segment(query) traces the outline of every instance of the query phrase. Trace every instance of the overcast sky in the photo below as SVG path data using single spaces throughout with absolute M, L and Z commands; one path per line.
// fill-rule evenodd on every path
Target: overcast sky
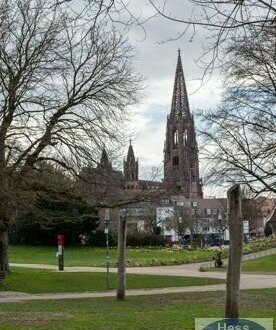
M 191 42 L 189 34 L 179 40 L 163 42 L 171 37 L 176 37 L 183 27 L 181 24 L 168 21 L 159 17 L 151 20 L 145 25 L 146 36 L 141 28 L 137 28 L 130 31 L 129 37 L 137 52 L 137 57 L 135 63 L 137 69 L 143 76 L 146 87 L 144 91 L 144 95 L 139 104 L 131 108 L 132 117 L 129 126 L 129 130 L 132 134 L 135 156 L 139 158 L 139 166 L 140 178 L 149 178 L 151 174 L 151 167 L 160 167 L 162 170 L 161 176 L 163 176 L 163 150 L 166 126 L 166 118 L 170 110 L 174 80 L 177 58 L 177 50 L 180 48 L 186 84 L 189 96 L 190 107 L 192 112 L 200 108 L 202 109 L 213 106 L 219 101 L 221 90 L 221 79 L 214 74 L 201 88 L 203 71 L 196 62 L 202 53 L 203 49 L 202 45 L 206 37 L 201 30 L 197 32 Z M 141 7 L 144 14 L 149 15 L 149 8 L 142 6 L 143 1 L 141 1 Z

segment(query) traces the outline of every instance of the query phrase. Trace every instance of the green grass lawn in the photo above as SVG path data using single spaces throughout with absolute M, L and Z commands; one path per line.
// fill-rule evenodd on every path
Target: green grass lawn
M 168 265 L 207 261 L 212 260 L 215 254 L 215 251 L 211 249 L 183 249 L 167 247 L 148 247 L 132 248 L 128 247 L 126 257 L 128 266 L 147 266 Z M 32 263 L 57 265 L 56 252 L 56 247 L 18 246 L 10 246 L 9 252 L 10 262 L 19 263 Z M 76 247 L 65 247 L 65 266 L 105 266 L 106 254 L 105 248 L 99 248 L 88 246 L 80 246 Z M 276 240 L 266 239 L 262 239 L 245 245 L 244 246 L 244 254 L 271 248 L 276 244 Z M 110 258 L 111 266 L 117 266 L 117 248 L 110 248 Z M 228 252 L 227 248 L 222 251 L 225 258 Z
M 188 293 L 130 297 L 123 301 L 118 302 L 113 298 L 76 299 L 20 302 L 21 303 L 0 303 L 0 329 L 5 330 L 65 330 L 151 330 L 189 330 L 194 329 L 194 318 L 199 317 L 224 317 L 224 292 L 197 292 L 195 293 Z M 274 318 L 274 329 L 276 329 L 276 289 L 268 289 L 264 290 L 249 290 L 241 292 L 241 304 L 240 313 L 241 317 Z
M 242 262 L 242 272 L 253 272 L 276 273 L 276 254 L 275 254 L 267 256 Z M 223 266 L 222 268 L 216 268 L 214 267 L 206 269 L 208 271 L 225 271 L 227 270 L 227 266 Z
M 179 264 L 191 262 L 211 260 L 214 255 L 214 252 L 206 249 L 200 249 L 194 250 L 170 248 L 159 248 L 127 248 L 127 262 L 128 266 L 142 266 Z M 10 246 L 9 253 L 10 262 L 19 263 L 27 263 L 50 264 L 55 265 L 57 264 L 56 253 L 56 247 L 50 247 L 18 246 Z M 86 246 L 81 246 L 79 247 L 65 247 L 65 266 L 105 266 L 105 255 L 106 251 L 105 248 L 98 248 Z M 110 251 L 110 257 L 111 265 L 116 266 L 117 258 L 117 249 L 113 247 Z
M 275 272 L 276 274 L 276 254 L 268 256 L 266 256 L 261 258 L 245 261 L 242 264 L 242 271 L 249 272 Z
M 6 277 L 5 286 L 8 291 L 16 291 L 32 293 L 63 292 L 99 291 L 106 290 L 106 277 L 105 273 L 79 273 L 59 272 L 44 270 L 17 268 L 12 268 L 10 274 Z M 226 283 L 224 280 L 207 278 L 200 278 L 156 275 L 145 275 L 127 274 L 127 288 L 131 289 L 146 288 L 176 287 L 195 286 Z M 109 276 L 111 289 L 115 289 L 117 281 L 117 273 L 110 273 Z

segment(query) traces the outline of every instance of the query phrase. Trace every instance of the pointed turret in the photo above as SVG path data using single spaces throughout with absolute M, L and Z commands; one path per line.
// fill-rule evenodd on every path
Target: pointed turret
M 105 147 L 102 151 L 102 153 L 99 165 L 97 166 L 99 167 L 107 169 L 112 169 L 112 166 L 111 161 L 110 163 Z
M 130 139 L 130 143 L 127 155 L 127 158 L 125 162 L 124 160 L 124 172 L 125 180 L 128 181 L 137 181 L 138 179 L 138 160 L 135 159 L 133 148 Z
M 178 57 L 176 70 L 175 77 L 172 102 L 171 109 L 171 117 L 178 117 L 182 116 L 186 117 L 190 116 L 190 112 L 188 98 L 185 81 L 184 76 L 181 59 L 180 50 L 178 50 Z

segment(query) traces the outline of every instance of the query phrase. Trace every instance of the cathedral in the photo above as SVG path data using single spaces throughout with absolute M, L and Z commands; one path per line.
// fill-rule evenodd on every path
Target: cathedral
M 167 117 L 167 123 L 164 147 L 164 179 L 160 181 L 139 180 L 139 165 L 138 160 L 135 156 L 131 140 L 129 146 L 127 155 L 123 165 L 123 173 L 113 170 L 105 149 L 103 150 L 102 157 L 97 169 L 98 177 L 100 172 L 104 172 L 104 177 L 109 172 L 113 180 L 120 184 L 122 189 L 126 191 L 140 191 L 146 189 L 153 191 L 162 191 L 166 192 L 170 195 L 180 195 L 187 199 L 198 199 L 203 198 L 202 183 L 199 173 L 199 169 L 198 150 L 195 131 L 194 118 L 190 110 L 183 70 L 180 52 L 178 50 L 178 54 L 171 107 L 170 112 Z
M 99 207 L 100 220 L 105 218 L 105 208 L 110 208 L 111 230 L 116 233 L 121 210 L 128 210 L 128 229 L 132 232 L 153 232 L 153 226 L 161 228 L 162 235 L 172 241 L 179 241 L 180 237 L 171 222 L 175 219 L 183 221 L 185 217 L 192 217 L 198 232 L 204 235 L 206 239 L 222 237 L 224 232 L 222 229 L 226 222 L 227 202 L 225 198 L 203 198 L 202 183 L 199 171 L 199 165 L 198 150 L 194 120 L 189 104 L 180 51 L 178 52 L 172 97 L 171 108 L 167 118 L 164 148 L 164 178 L 160 181 L 139 179 L 139 162 L 135 154 L 131 140 L 128 149 L 127 155 L 123 163 L 123 172 L 113 169 L 106 150 L 103 150 L 100 162 L 96 168 L 89 167 L 84 169 L 81 173 L 89 184 L 85 186 L 81 183 L 80 188 L 85 195 Z M 189 212 L 183 217 L 179 215 L 184 212 Z

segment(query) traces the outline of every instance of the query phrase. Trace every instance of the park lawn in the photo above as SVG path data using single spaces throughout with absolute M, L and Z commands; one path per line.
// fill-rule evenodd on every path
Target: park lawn
M 258 258 L 254 259 L 245 261 L 242 262 L 242 272 L 246 272 L 271 273 L 276 273 L 276 254 L 271 255 Z M 227 270 L 227 266 L 223 266 L 222 268 L 216 268 L 214 267 L 205 269 L 208 271 L 225 271 Z
M 185 249 L 169 247 L 128 247 L 126 255 L 127 262 L 127 266 L 151 266 L 166 265 L 181 264 L 195 262 L 208 261 L 212 260 L 215 254 L 214 249 Z M 13 263 L 31 263 L 57 265 L 56 251 L 56 247 L 42 246 L 10 246 L 9 251 L 9 260 Z M 105 266 L 106 256 L 106 249 L 88 246 L 65 247 L 65 266 Z M 267 239 L 264 239 L 244 245 L 244 253 L 250 253 L 271 248 L 276 244 L 276 240 Z M 110 248 L 109 252 L 110 256 L 110 266 L 117 266 L 117 248 Z M 228 252 L 228 248 L 223 249 L 223 257 L 227 257 Z
M 249 272 L 269 272 L 273 273 L 274 271 L 276 274 L 276 254 L 272 254 L 274 255 L 271 255 L 263 257 L 256 259 L 245 261 L 242 264 L 242 271 Z
M 45 270 L 18 268 L 15 267 L 11 269 L 11 273 L 7 275 L 5 282 L 5 286 L 8 291 L 16 291 L 32 293 L 67 292 L 100 291 L 106 290 L 106 273 L 97 273 L 91 272 L 87 273 L 83 272 L 61 272 Z M 221 284 L 226 282 L 224 280 L 207 278 L 200 278 L 175 276 L 153 275 L 127 274 L 127 289 L 150 288 L 175 287 L 196 286 L 216 284 Z M 117 273 L 110 273 L 109 276 L 110 281 L 109 289 L 116 289 L 117 277 Z
M 148 266 L 180 264 L 191 262 L 197 262 L 211 260 L 214 255 L 214 250 L 200 249 L 193 250 L 164 247 L 153 247 L 151 248 L 127 248 L 126 258 L 127 258 L 127 266 Z M 57 265 L 56 251 L 56 247 L 18 246 L 10 246 L 9 251 L 9 259 L 11 263 L 29 263 Z M 80 246 L 78 247 L 65 247 L 65 266 L 105 266 L 106 256 L 106 252 L 105 248 L 99 248 L 87 246 Z M 117 249 L 112 247 L 109 251 L 110 257 L 110 266 L 117 266 Z
M 137 330 L 189 330 L 194 329 L 194 318 L 199 317 L 224 317 L 224 292 L 193 292 L 185 293 L 145 296 L 127 297 L 125 301 L 117 301 L 113 298 L 101 298 L 33 301 L 13 303 L 0 303 L 0 326 L 2 330 L 65 330 L 120 330 L 124 329 Z M 241 292 L 240 317 L 274 318 L 274 329 L 276 329 L 276 288 L 261 290 L 249 290 Z

